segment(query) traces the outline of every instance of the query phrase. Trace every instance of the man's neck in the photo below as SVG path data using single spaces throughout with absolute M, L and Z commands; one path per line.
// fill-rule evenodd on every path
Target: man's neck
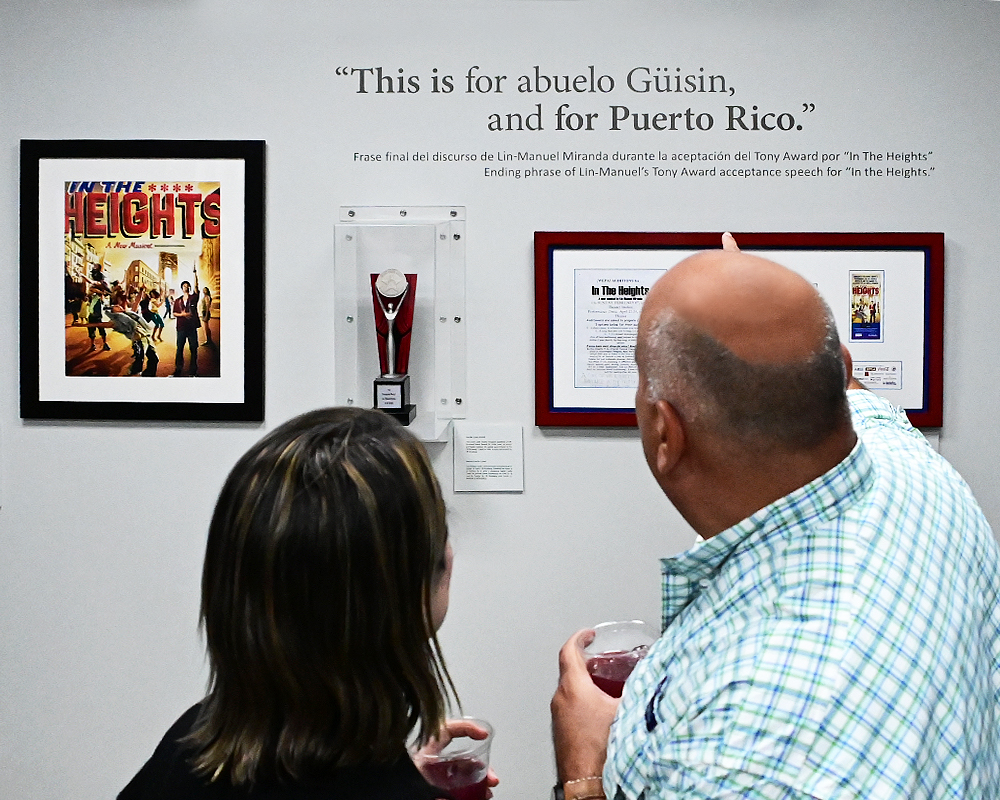
M 700 480 L 691 482 L 690 496 L 679 502 L 671 498 L 681 513 L 698 534 L 707 539 L 735 525 L 761 509 L 803 487 L 830 471 L 850 455 L 858 438 L 852 428 L 830 437 L 819 446 L 803 452 L 772 452 L 760 459 L 724 460 L 721 467 L 701 476 Z

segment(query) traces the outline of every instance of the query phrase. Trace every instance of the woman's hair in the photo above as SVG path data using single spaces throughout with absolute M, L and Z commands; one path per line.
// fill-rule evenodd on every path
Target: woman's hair
M 192 764 L 198 774 L 244 784 L 267 778 L 307 780 L 341 766 L 391 762 L 404 755 L 406 738 L 418 723 L 421 743 L 437 732 L 445 717 L 448 693 L 455 694 L 435 635 L 430 598 L 445 569 L 447 532 L 442 494 L 423 446 L 404 428 L 382 412 L 348 408 L 333 408 L 302 414 L 270 433 L 239 460 L 224 484 L 210 527 L 203 573 L 201 618 L 211 667 L 209 693 L 187 742 L 196 749 Z

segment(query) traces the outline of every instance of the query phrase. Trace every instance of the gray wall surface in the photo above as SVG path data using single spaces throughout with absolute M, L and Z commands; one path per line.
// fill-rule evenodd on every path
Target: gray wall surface
M 694 536 L 648 476 L 635 431 L 543 431 L 533 426 L 533 232 L 537 230 L 942 231 L 946 234 L 945 403 L 939 448 L 968 480 L 995 526 L 1000 520 L 998 380 L 992 343 L 1000 340 L 996 239 L 1000 224 L 1000 3 L 987 0 L 851 2 L 600 2 L 560 0 L 281 2 L 202 0 L 0 3 L 0 276 L 7 300 L 0 327 L 0 581 L 0 796 L 38 800 L 111 798 L 141 765 L 177 714 L 201 696 L 207 674 L 196 624 L 201 557 L 214 499 L 229 468 L 252 441 L 295 414 L 333 399 L 333 232 L 340 205 L 463 205 L 467 210 L 468 417 L 471 421 L 516 423 L 525 426 L 525 492 L 512 495 L 451 493 L 451 445 L 429 446 L 448 496 L 456 560 L 451 611 L 441 638 L 465 711 L 494 721 L 498 800 L 544 797 L 554 779 L 548 715 L 559 646 L 576 629 L 610 618 L 659 619 L 657 559 L 687 548 Z M 266 420 L 265 425 L 24 422 L 18 412 L 18 146 L 25 139 L 263 139 L 267 141 Z M 499 151 L 925 153 L 928 173 L 916 177 L 717 178 L 489 178 L 480 163 L 361 163 L 355 152 L 418 151 L 456 153 Z M 733 95 L 636 92 L 625 81 L 635 67 L 725 76 Z M 611 105 L 637 113 L 711 113 L 712 130 L 612 130 Z M 607 74 L 616 82 L 609 93 L 518 93 L 517 77 L 535 73 L 552 75 Z M 801 131 L 726 130 L 727 104 L 793 115 Z M 418 77 L 416 93 L 361 92 L 358 75 L 339 75 L 345 67 Z M 541 103 L 543 131 L 490 131 L 489 115 L 533 112 Z M 597 114 L 592 131 L 556 130 L 555 110 L 565 102 L 573 112 Z M 500 93 L 467 93 L 466 74 L 508 75 Z M 454 77 L 454 92 L 432 92 L 434 70 Z

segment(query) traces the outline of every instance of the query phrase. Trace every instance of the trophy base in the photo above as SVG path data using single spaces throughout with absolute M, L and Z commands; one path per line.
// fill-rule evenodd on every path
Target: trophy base
M 410 402 L 410 383 L 408 374 L 403 375 L 382 375 L 374 380 L 374 407 L 392 416 L 403 425 L 409 425 L 416 416 L 416 406 Z
M 406 426 L 413 422 L 416 415 L 416 404 L 410 404 L 400 410 L 380 409 L 382 412 L 387 414 L 397 420 L 401 425 Z

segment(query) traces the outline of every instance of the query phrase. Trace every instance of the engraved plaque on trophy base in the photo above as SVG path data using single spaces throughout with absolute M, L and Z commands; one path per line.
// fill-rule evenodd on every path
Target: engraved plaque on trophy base
M 416 405 L 410 402 L 410 382 L 408 373 L 403 375 L 382 375 L 374 380 L 374 407 L 392 416 L 404 425 L 409 425 L 416 416 Z

